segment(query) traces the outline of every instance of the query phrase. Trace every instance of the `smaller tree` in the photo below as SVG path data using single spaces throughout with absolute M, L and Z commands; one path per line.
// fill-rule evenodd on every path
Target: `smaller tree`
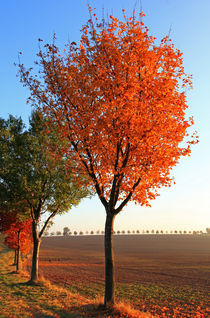
M 56 215 L 61 215 L 80 203 L 82 199 L 91 195 L 90 189 L 87 185 L 87 178 L 85 174 L 78 171 L 76 167 L 77 163 L 72 160 L 67 164 L 66 157 L 62 152 L 65 143 L 59 140 L 56 131 L 56 125 L 52 126 L 48 134 L 45 131 L 45 118 L 38 112 L 34 112 L 31 117 L 29 130 L 26 130 L 21 118 L 17 119 L 12 116 L 6 121 L 0 118 L 0 208 L 2 202 L 8 201 L 20 206 L 24 201 L 28 215 L 32 221 L 33 252 L 30 284 L 38 280 L 38 262 L 40 246 L 43 234 Z M 24 213 L 19 209 L 17 213 L 21 215 Z M 54 231 L 51 235 L 55 235 Z
M 91 231 L 90 234 L 93 235 L 94 233 L 94 231 Z
M 83 231 L 81 231 L 80 230 L 79 235 L 83 235 Z
M 78 234 L 77 231 L 75 231 L 73 232 L 75 236 Z
M 6 235 L 4 243 L 7 246 L 15 251 L 14 264 L 14 266 L 15 264 L 17 273 L 20 269 L 20 253 L 27 254 L 29 253 L 33 246 L 32 231 L 32 221 L 30 218 L 29 220 L 23 221 L 22 222 L 17 220 L 15 222 L 11 223 L 9 229 L 3 232 Z
M 68 227 L 64 227 L 63 230 L 63 236 L 65 236 L 69 235 L 70 229 Z
M 206 228 L 206 233 L 209 234 L 210 234 L 210 228 Z
M 56 233 L 57 236 L 60 236 L 61 234 L 60 230 L 59 232 L 58 230 Z

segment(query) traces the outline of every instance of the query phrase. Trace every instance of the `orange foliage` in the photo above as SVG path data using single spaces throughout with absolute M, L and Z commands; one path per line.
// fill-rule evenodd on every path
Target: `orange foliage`
M 5 240 L 5 245 L 6 245 L 11 249 L 17 250 L 19 248 L 22 253 L 25 254 L 29 253 L 32 247 L 32 221 L 30 218 L 29 220 L 23 221 L 21 222 L 16 220 L 15 222 L 11 223 L 9 229 L 3 232 L 6 235 Z M 18 234 L 19 231 L 19 236 Z
M 47 44 L 39 53 L 40 80 L 20 64 L 20 75 L 24 84 L 30 87 L 31 93 L 30 101 L 44 113 L 49 121 L 49 130 L 51 120 L 57 123 L 60 134 L 60 138 L 68 141 L 67 147 L 63 151 L 72 158 L 77 159 L 81 168 L 88 172 L 94 188 L 105 207 L 110 207 L 114 214 L 118 214 L 130 199 L 142 205 L 149 205 L 149 201 L 157 196 L 157 190 L 162 186 L 170 186 L 172 181 L 170 174 L 171 168 L 176 165 L 181 157 L 190 154 L 191 145 L 197 142 L 197 136 L 188 136 L 187 130 L 193 123 L 193 118 L 186 118 L 185 112 L 188 107 L 186 100 L 186 88 L 192 88 L 191 76 L 185 74 L 183 64 L 182 53 L 176 49 L 168 37 L 163 38 L 160 44 L 156 44 L 155 38 L 149 35 L 149 31 L 142 21 L 143 13 L 140 14 L 140 22 L 135 17 L 125 18 L 124 23 L 111 15 L 108 22 L 99 23 L 94 13 L 92 17 L 92 10 L 89 6 L 91 18 L 81 30 L 81 39 L 78 46 L 74 41 L 66 47 L 63 55 L 56 46 Z

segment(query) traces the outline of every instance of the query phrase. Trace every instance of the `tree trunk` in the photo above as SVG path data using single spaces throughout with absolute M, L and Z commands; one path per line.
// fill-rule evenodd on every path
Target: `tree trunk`
M 18 272 L 20 268 L 20 231 L 18 231 L 18 242 L 17 246 L 18 244 L 17 248 L 16 263 L 16 271 Z
M 114 266 L 113 245 L 113 227 L 115 215 L 111 212 L 107 212 L 106 216 L 105 233 L 105 239 L 104 243 L 105 249 L 105 294 L 104 303 L 105 307 L 113 307 L 115 299 L 114 298 L 114 286 L 115 282 L 114 275 Z
M 14 253 L 15 251 L 14 257 L 14 261 L 13 265 L 16 265 L 17 261 L 17 250 L 15 248 Z
M 32 259 L 31 276 L 30 283 L 38 281 L 38 266 L 39 250 L 41 241 L 38 234 L 37 225 L 35 221 L 33 220 L 32 224 L 32 228 L 33 244 L 33 254 Z

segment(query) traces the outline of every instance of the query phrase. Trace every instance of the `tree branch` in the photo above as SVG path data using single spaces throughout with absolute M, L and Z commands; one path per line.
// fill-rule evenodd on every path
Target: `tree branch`
M 126 198 L 120 205 L 117 209 L 116 208 L 114 214 L 117 215 L 129 201 L 130 200 L 135 189 L 139 184 L 141 180 L 141 179 L 140 177 L 134 185 L 133 184 L 132 190 Z
M 115 173 L 112 185 L 110 197 L 109 203 L 110 207 L 114 207 L 115 205 L 114 203 L 117 201 L 116 196 L 116 186 L 119 175 L 119 173 L 117 173 L 117 170 L 119 161 L 120 145 L 118 142 L 117 145 L 116 158 L 114 168 Z
M 53 218 L 56 214 L 58 210 L 58 207 L 48 218 L 45 222 L 43 227 L 42 228 L 39 234 L 39 238 L 42 238 L 40 237 L 44 234 L 43 233 L 47 226 L 51 218 Z
M 92 162 L 92 158 L 90 154 L 88 149 L 86 149 L 86 151 L 90 161 L 90 168 L 83 158 L 78 149 L 78 146 L 74 141 L 70 140 L 70 139 L 69 135 L 68 137 L 75 150 L 79 156 L 79 157 L 87 172 L 93 181 L 94 183 L 95 188 L 100 200 L 106 209 L 108 206 L 108 204 L 106 200 L 102 194 L 102 190 L 101 190 L 96 176 L 94 171 Z

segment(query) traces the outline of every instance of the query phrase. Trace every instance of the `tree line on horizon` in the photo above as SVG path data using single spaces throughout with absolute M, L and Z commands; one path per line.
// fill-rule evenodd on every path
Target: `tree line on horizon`
M 124 22 L 112 16 L 106 21 L 99 23 L 95 14 L 89 5 L 90 18 L 81 31 L 81 39 L 78 45 L 74 42 L 69 43 L 63 53 L 55 44 L 55 35 L 52 44 L 43 45 L 39 38 L 39 50 L 34 68 L 27 69 L 20 61 L 18 65 L 20 81 L 31 90 L 28 102 L 32 104 L 34 110 L 31 117 L 29 129 L 25 129 L 22 120 L 10 116 L 8 120 L 0 119 L 1 136 L 0 161 L 0 220 L 6 219 L 8 224 L 11 216 L 17 212 L 17 222 L 20 217 L 31 220 L 33 244 L 33 251 L 30 283 L 38 282 L 38 258 L 41 239 L 55 216 L 69 210 L 84 198 L 95 193 L 105 209 L 106 217 L 104 236 L 105 264 L 105 284 L 104 307 L 113 307 L 115 302 L 115 271 L 113 255 L 113 232 L 115 218 L 131 200 L 140 205 L 149 206 L 151 200 L 156 198 L 161 187 L 171 186 L 174 181 L 170 173 L 181 157 L 190 155 L 192 145 L 196 143 L 198 138 L 195 132 L 190 136 L 188 130 L 193 124 L 193 119 L 186 116 L 187 105 L 186 90 L 192 86 L 191 76 L 184 72 L 182 53 L 174 47 L 169 37 L 164 37 L 158 45 L 142 21 L 144 15 L 126 17 L 123 9 Z M 6 225 L 2 230 L 8 230 Z
M 168 231 L 158 230 L 141 230 L 143 231 L 137 230 L 126 230 L 128 231 L 123 230 L 119 231 L 121 230 L 113 231 L 113 233 L 114 235 L 119 234 L 191 234 L 195 235 L 210 234 L 210 229 L 208 228 L 206 228 L 206 232 L 205 232 L 201 230 L 192 230 L 194 231 L 188 230 L 190 231 L 184 230 L 172 230 Z M 64 227 L 63 230 L 63 232 L 59 231 L 53 232 L 45 232 L 44 236 L 62 236 L 81 235 L 104 235 L 104 231 L 102 230 L 92 231 L 94 230 L 88 231 L 71 231 L 68 227 Z

